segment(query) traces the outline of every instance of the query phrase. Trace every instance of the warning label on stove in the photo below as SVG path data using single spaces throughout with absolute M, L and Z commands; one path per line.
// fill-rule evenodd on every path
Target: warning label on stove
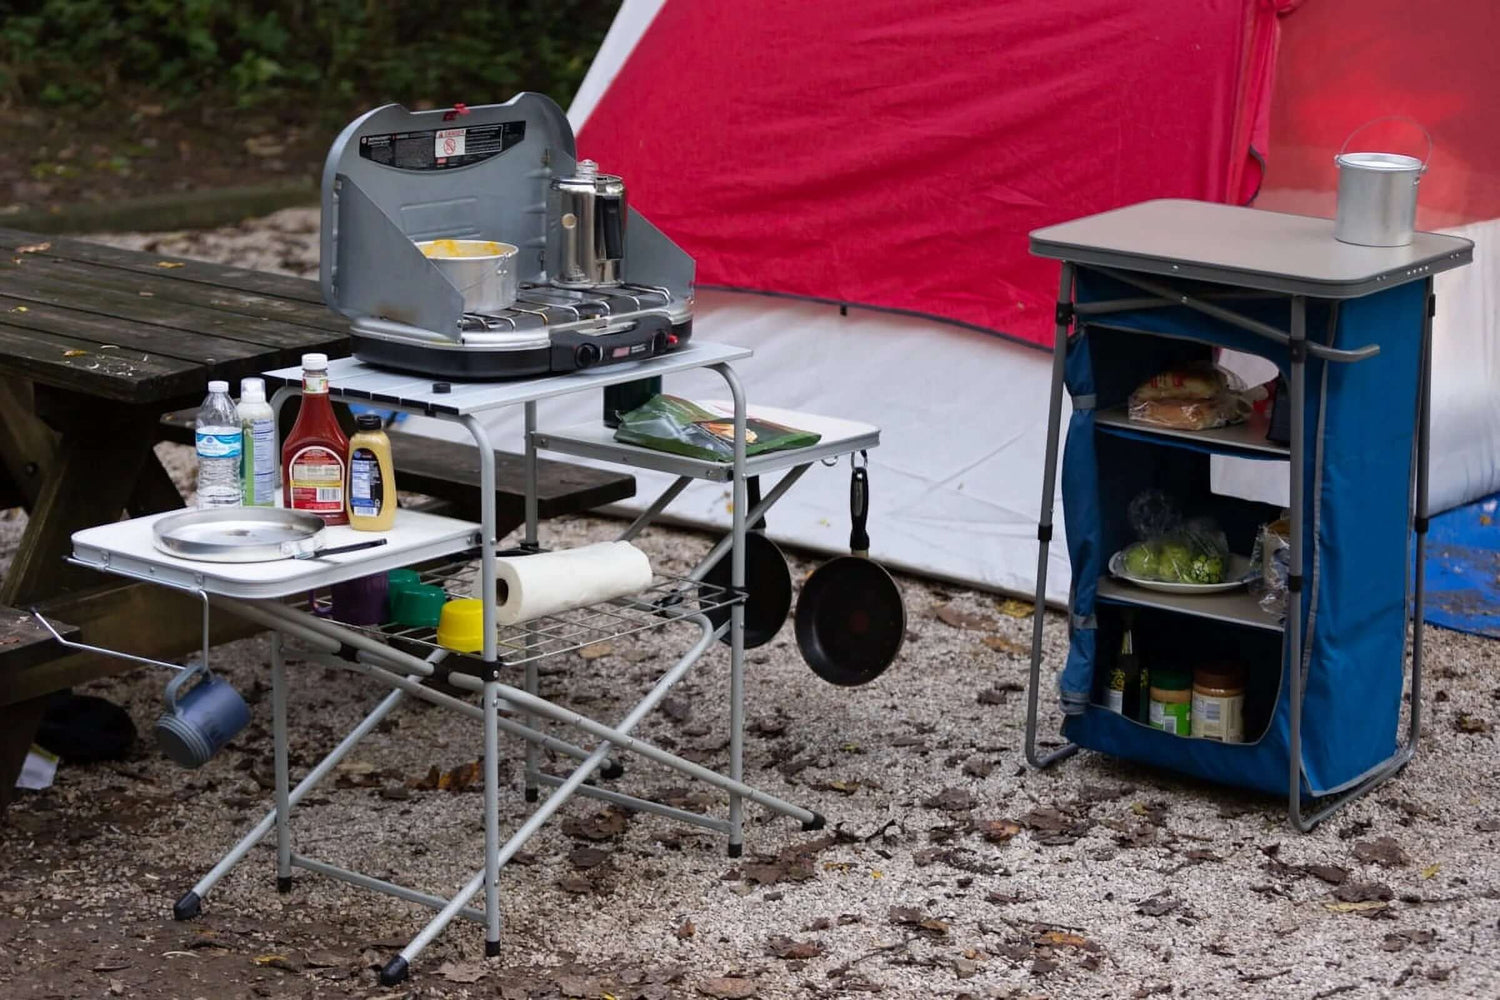
M 360 157 L 385 165 L 410 170 L 435 170 L 468 166 L 499 154 L 521 142 L 525 133 L 525 121 L 514 121 L 488 125 L 360 136 Z

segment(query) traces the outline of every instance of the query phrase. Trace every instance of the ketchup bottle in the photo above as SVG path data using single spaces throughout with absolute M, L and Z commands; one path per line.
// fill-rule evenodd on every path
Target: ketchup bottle
M 281 452 L 283 474 L 283 506 L 318 514 L 328 526 L 348 524 L 345 490 L 349 443 L 334 414 L 328 392 L 328 358 L 324 353 L 303 354 L 303 390 L 299 414 Z

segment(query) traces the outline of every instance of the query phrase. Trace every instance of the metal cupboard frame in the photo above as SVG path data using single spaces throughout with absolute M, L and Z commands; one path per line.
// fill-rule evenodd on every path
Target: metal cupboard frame
M 1286 348 L 1290 371 L 1290 511 L 1289 592 L 1286 622 L 1290 724 L 1288 810 L 1293 826 L 1304 832 L 1397 773 L 1416 753 L 1419 738 L 1423 630 L 1425 541 L 1428 522 L 1428 473 L 1433 275 L 1471 262 L 1473 243 L 1458 237 L 1418 232 L 1410 245 L 1401 247 L 1357 247 L 1333 240 L 1333 221 L 1194 201 L 1159 199 L 1041 229 L 1031 234 L 1032 253 L 1061 261 L 1038 538 L 1037 608 L 1043 607 L 1059 454 L 1066 354 L 1076 319 L 1180 306 Z M 1309 356 L 1336 363 L 1357 363 L 1379 353 L 1378 344 L 1342 351 L 1308 339 L 1306 318 L 1309 297 L 1341 302 L 1415 281 L 1425 282 L 1426 307 L 1422 323 L 1411 525 L 1416 532 L 1415 579 L 1408 608 L 1414 624 L 1411 651 L 1411 707 L 1405 743 L 1351 786 L 1313 805 L 1303 798 L 1303 704 L 1307 680 L 1301 593 L 1304 577 L 1306 367 Z M 1080 749 L 1071 742 L 1041 754 L 1037 742 L 1043 615 L 1034 621 L 1028 691 L 1025 753 L 1030 764 L 1043 769 Z M 1106 301 L 1075 302 L 1075 279 L 1082 268 L 1102 274 L 1141 294 Z M 1219 300 L 1290 299 L 1290 329 L 1283 330 L 1222 305 Z M 1161 607 L 1140 591 L 1137 604 Z M 1199 291 L 1205 281 L 1220 290 Z

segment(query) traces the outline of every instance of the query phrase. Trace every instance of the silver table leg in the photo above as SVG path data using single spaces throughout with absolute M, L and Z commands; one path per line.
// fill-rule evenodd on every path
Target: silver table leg
M 288 762 L 287 696 L 284 658 L 281 633 L 273 631 L 270 637 L 270 655 L 271 659 L 275 802 L 277 845 L 277 889 L 281 894 L 291 890 L 290 800 Z
M 734 403 L 734 460 L 731 546 L 731 584 L 736 592 L 742 592 L 745 585 L 745 546 L 747 487 L 745 472 L 746 456 L 746 405 L 745 394 L 736 374 L 729 365 L 714 366 L 729 387 Z M 744 673 L 744 601 L 737 601 L 731 608 L 730 631 L 730 723 L 729 778 L 736 783 L 743 783 Z M 741 856 L 743 848 L 743 797 L 732 790 L 729 795 L 729 833 L 728 855 L 732 858 Z
M 524 404 L 524 458 L 526 487 L 524 512 L 525 520 L 523 543 L 526 547 L 535 549 L 539 544 L 538 525 L 538 485 L 537 480 L 538 458 L 535 440 L 537 409 L 533 400 Z M 527 741 L 525 749 L 524 778 L 524 799 L 528 802 L 536 802 L 539 794 L 538 776 L 540 772 L 539 748 L 535 742 Z M 530 657 L 524 666 L 524 684 L 527 693 L 539 694 L 538 664 Z M 534 729 L 537 720 L 530 713 L 523 714 L 523 724 Z M 533 636 L 527 635 L 528 655 L 534 650 Z
M 1038 533 L 1039 545 L 1036 594 L 1033 615 L 1032 647 L 1027 699 L 1025 756 L 1034 767 L 1045 767 L 1076 752 L 1079 747 L 1070 743 L 1045 755 L 1038 754 L 1036 742 L 1041 661 L 1045 613 L 1046 584 L 1058 458 L 1060 446 L 1062 396 L 1070 320 L 1066 318 L 1073 296 L 1074 265 L 1065 261 L 1062 265 L 1058 297 L 1059 316 L 1055 328 L 1053 365 L 1050 392 L 1048 427 Z

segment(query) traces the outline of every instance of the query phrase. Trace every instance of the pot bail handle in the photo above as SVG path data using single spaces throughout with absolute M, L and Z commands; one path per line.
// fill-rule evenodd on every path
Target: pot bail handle
M 1347 151 L 1349 144 L 1356 135 L 1373 125 L 1388 121 L 1403 121 L 1413 124 L 1422 132 L 1427 144 L 1427 150 L 1421 161 L 1420 173 L 1425 173 L 1428 167 L 1434 146 L 1433 140 L 1428 129 L 1415 118 L 1405 115 L 1385 115 L 1370 120 L 1359 126 L 1348 135 L 1336 155 L 1335 160 Z

